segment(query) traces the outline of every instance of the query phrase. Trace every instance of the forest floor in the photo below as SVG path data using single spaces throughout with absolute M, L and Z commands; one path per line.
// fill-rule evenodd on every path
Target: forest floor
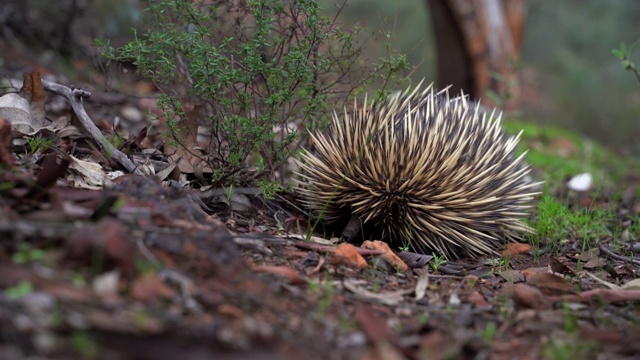
M 556 183 L 543 200 L 547 216 L 556 221 L 553 231 L 530 244 L 508 246 L 502 256 L 446 261 L 437 257 L 399 253 L 401 260 L 386 257 L 390 252 L 306 241 L 306 215 L 298 211 L 286 194 L 270 200 L 243 188 L 231 194 L 217 189 L 201 191 L 168 179 L 175 173 L 153 134 L 144 130 L 154 86 L 144 81 L 126 83 L 126 92 L 104 92 L 107 79 L 99 76 L 68 80 L 51 68 L 2 48 L 6 55 L 0 74 L 17 88 L 2 88 L 0 95 L 20 89 L 22 72 L 37 69 L 47 80 L 66 85 L 74 84 L 93 93 L 83 104 L 92 119 L 109 139 L 124 138 L 118 147 L 162 174 L 164 183 L 151 176 L 113 173 L 118 167 L 73 120 L 76 116 L 65 98 L 48 93 L 44 105 L 47 120 L 68 119 L 76 127 L 42 128 L 12 140 L 9 124 L 0 123 L 0 158 L 3 163 L 0 180 L 0 359 L 290 359 L 636 359 L 640 357 L 640 286 L 635 282 L 640 264 L 633 256 L 640 233 L 639 169 L 632 169 L 617 183 L 579 193 L 568 191 L 565 183 Z M 364 266 L 349 256 L 360 254 L 368 261 Z M 81 62 L 71 65 L 79 72 L 91 66 Z M 115 177 L 107 187 L 101 185 L 109 175 Z M 542 207 L 532 217 L 542 218 Z M 121 127 L 112 129 L 117 116 Z M 533 176 L 545 178 L 539 169 Z

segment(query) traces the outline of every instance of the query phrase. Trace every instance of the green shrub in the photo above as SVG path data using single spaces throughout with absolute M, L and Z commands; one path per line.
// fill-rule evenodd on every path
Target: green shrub
M 630 71 L 636 76 L 638 83 L 640 83 L 640 72 L 634 63 L 631 59 L 636 49 L 640 44 L 640 39 L 631 45 L 628 50 L 624 42 L 620 44 L 620 48 L 612 50 L 613 55 L 618 58 L 621 62 L 623 69 Z
M 387 84 L 398 81 L 400 72 L 408 66 L 405 57 L 392 50 L 388 51 L 388 58 L 372 63 L 361 57 L 363 48 L 358 39 L 360 28 L 349 31 L 342 30 L 335 19 L 330 20 L 320 15 L 317 2 L 312 0 L 237 0 L 207 4 L 203 1 L 161 0 L 151 1 L 143 19 L 146 29 L 142 35 L 135 33 L 135 40 L 117 49 L 110 46 L 108 41 L 98 41 L 106 59 L 132 63 L 138 67 L 142 75 L 154 81 L 163 90 L 157 105 L 164 111 L 168 139 L 183 147 L 202 163 L 213 170 L 212 184 L 218 186 L 255 184 L 260 178 L 273 178 L 275 172 L 306 138 L 304 128 L 316 129 L 325 126 L 333 108 L 344 106 L 350 97 L 361 92 L 375 80 Z M 195 142 L 195 123 L 208 129 L 209 139 L 205 146 Z M 376 93 L 383 97 L 384 91 Z

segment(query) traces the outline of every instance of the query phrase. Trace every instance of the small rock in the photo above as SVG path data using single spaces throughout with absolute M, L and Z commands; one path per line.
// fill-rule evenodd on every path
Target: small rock
M 583 173 L 573 177 L 573 178 L 569 180 L 568 185 L 569 189 L 580 192 L 590 190 L 593 184 L 593 176 L 589 173 Z
M 124 106 L 121 110 L 121 114 L 124 119 L 131 122 L 136 123 L 140 122 L 144 120 L 144 115 L 142 111 L 141 112 L 138 108 L 128 105 L 130 106 Z
M 117 270 L 113 270 L 108 272 L 101 274 L 97 276 L 93 279 L 92 286 L 93 290 L 98 294 L 103 295 L 113 294 L 117 293 L 118 289 L 118 285 L 120 277 L 120 272 Z

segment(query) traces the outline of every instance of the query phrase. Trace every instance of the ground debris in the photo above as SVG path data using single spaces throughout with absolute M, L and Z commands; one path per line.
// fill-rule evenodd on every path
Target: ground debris
M 583 239 L 565 234 L 556 248 L 535 249 L 529 244 L 510 244 L 500 256 L 448 262 L 437 254 L 418 254 L 385 245 L 383 250 L 369 250 L 354 244 L 339 244 L 324 233 L 306 233 L 311 223 L 304 212 L 291 210 L 292 197 L 280 202 L 264 199 L 259 188 L 196 189 L 177 164 L 169 162 L 155 130 L 139 118 L 149 108 L 157 113 L 154 83 L 138 83 L 150 97 L 133 101 L 127 96 L 93 91 L 91 110 L 102 115 L 93 118 L 104 135 L 124 140 L 118 148 L 134 161 L 136 173 L 123 175 L 108 153 L 67 121 L 71 119 L 69 101 L 63 98 L 60 113 L 46 113 L 53 121 L 38 132 L 43 148 L 12 143 L 11 128 L 0 120 L 0 286 L 0 359 L 238 359 L 491 359 L 589 358 L 637 358 L 640 350 L 637 274 L 640 262 L 627 255 L 639 247 L 630 229 L 632 216 L 640 215 L 640 203 L 636 195 L 638 179 L 633 180 L 623 200 L 598 201 L 595 192 L 566 195 L 573 206 L 614 207 L 621 235 L 601 236 L 593 249 L 582 251 Z M 128 135 L 104 114 L 123 114 L 133 123 Z M 40 87 L 34 111 L 44 111 Z M 85 90 L 67 88 L 71 95 L 86 96 Z

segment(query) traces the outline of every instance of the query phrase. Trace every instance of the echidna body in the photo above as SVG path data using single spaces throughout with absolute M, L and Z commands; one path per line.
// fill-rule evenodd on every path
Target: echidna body
M 360 218 L 365 227 L 373 226 L 383 234 L 383 240 L 408 244 L 416 251 L 424 253 L 436 251 L 456 259 L 462 252 L 471 255 L 493 254 L 499 246 L 530 231 L 523 221 L 531 201 L 536 193 L 533 189 L 536 185 L 524 179 L 530 170 L 523 162 L 524 154 L 515 158 L 515 149 L 521 135 L 509 136 L 502 130 L 501 115 L 482 111 L 477 103 L 471 102 L 464 96 L 450 98 L 446 89 L 437 94 L 431 85 L 421 92 L 419 88 L 396 95 L 381 103 L 368 105 L 366 98 L 362 107 L 354 104 L 355 109 L 340 116 L 334 113 L 330 132 L 311 134 L 316 150 L 302 155 L 298 185 L 306 204 L 315 216 L 327 222 L 354 215 Z

